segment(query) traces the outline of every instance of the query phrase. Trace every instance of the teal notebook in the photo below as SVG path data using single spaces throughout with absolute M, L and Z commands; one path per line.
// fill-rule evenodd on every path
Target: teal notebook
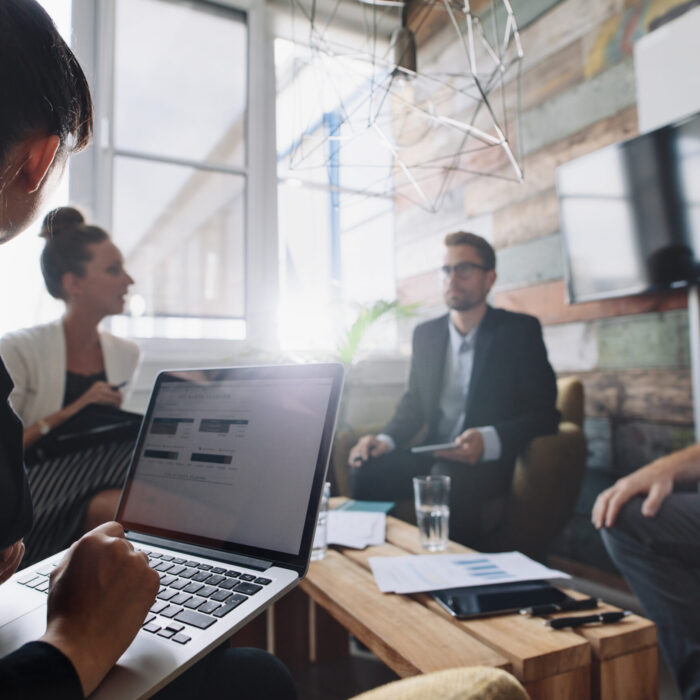
M 373 512 L 382 512 L 387 513 L 394 507 L 395 503 L 388 501 L 359 501 L 350 499 L 336 508 L 336 510 Z

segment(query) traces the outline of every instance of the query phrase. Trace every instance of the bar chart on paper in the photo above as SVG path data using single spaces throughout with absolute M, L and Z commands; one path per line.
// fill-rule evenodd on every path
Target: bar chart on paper
M 412 593 L 459 587 L 478 586 L 490 583 L 503 583 L 543 579 L 568 578 L 563 572 L 546 567 L 518 552 L 509 552 L 496 554 L 418 555 L 392 557 L 371 557 L 369 562 L 379 589 L 383 592 Z
M 455 561 L 454 565 L 458 567 L 463 567 L 465 573 L 473 577 L 479 577 L 483 582 L 500 581 L 510 581 L 512 575 L 507 571 L 487 557 L 482 557 L 475 559 L 463 559 L 459 561 Z

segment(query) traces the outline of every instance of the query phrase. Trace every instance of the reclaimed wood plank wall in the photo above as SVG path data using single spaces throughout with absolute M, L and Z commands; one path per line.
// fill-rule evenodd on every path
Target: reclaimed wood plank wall
M 610 477 L 628 472 L 661 455 L 693 441 L 686 296 L 684 290 L 575 305 L 566 304 L 555 183 L 555 168 L 566 161 L 638 134 L 633 53 L 634 40 L 648 32 L 653 21 L 685 3 L 680 0 L 513 0 L 525 54 L 522 76 L 522 138 L 525 178 L 523 183 L 483 177 L 470 180 L 451 191 L 439 215 L 428 214 L 407 205 L 397 204 L 395 247 L 399 297 L 404 302 L 420 302 L 422 319 L 442 311 L 438 271 L 443 234 L 458 228 L 476 231 L 490 240 L 498 252 L 498 279 L 492 299 L 495 305 L 536 315 L 542 320 L 550 356 L 558 373 L 580 375 L 586 389 L 586 429 L 589 439 L 589 467 L 607 471 Z M 447 29 L 435 23 L 421 27 L 419 51 L 438 61 L 454 51 Z

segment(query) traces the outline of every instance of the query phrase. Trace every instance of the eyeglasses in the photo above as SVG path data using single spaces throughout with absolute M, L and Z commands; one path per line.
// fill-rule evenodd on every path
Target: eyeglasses
M 475 269 L 478 269 L 486 271 L 489 269 L 487 266 L 471 262 L 462 262 L 453 266 L 445 265 L 440 268 L 443 276 L 447 279 L 453 272 L 458 279 L 465 279 L 469 277 Z

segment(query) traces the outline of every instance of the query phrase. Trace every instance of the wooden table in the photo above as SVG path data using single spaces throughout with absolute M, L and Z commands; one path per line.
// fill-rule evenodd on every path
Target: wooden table
M 421 553 L 416 527 L 391 517 L 387 519 L 387 544 L 360 550 L 330 548 L 324 561 L 313 562 L 299 589 L 275 605 L 267 618 L 268 646 L 291 666 L 348 654 L 348 633 L 359 639 L 401 677 L 461 666 L 485 665 L 502 668 L 514 673 L 534 700 L 564 699 L 569 700 L 650 700 L 658 698 L 658 656 L 655 625 L 635 614 L 616 624 L 557 631 L 543 625 L 542 619 L 513 615 L 462 621 L 455 620 L 426 593 L 409 596 L 380 593 L 369 568 L 369 557 Z M 453 553 L 473 551 L 452 542 L 447 551 Z M 566 591 L 575 597 L 585 597 L 574 591 Z M 601 610 L 616 610 L 606 604 Z

